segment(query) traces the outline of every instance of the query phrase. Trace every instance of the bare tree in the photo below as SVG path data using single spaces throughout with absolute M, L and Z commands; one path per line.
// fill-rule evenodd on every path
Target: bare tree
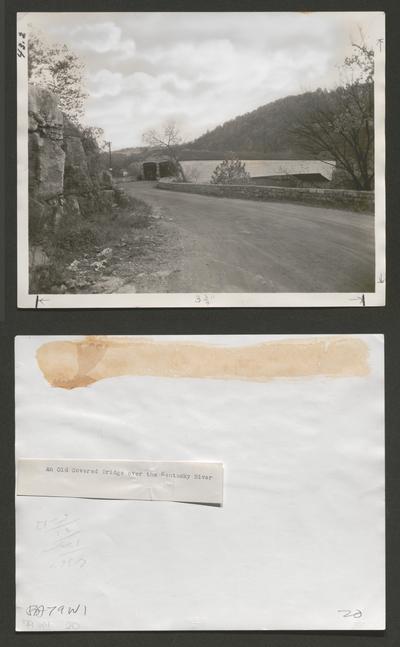
M 181 164 L 179 158 L 179 148 L 182 143 L 182 139 L 177 126 L 174 122 L 168 122 L 161 131 L 150 129 L 143 134 L 143 142 L 148 146 L 162 151 L 170 160 L 176 171 L 177 176 L 186 182 L 186 178 Z
M 359 190 L 372 190 L 374 185 L 374 50 L 362 40 L 361 44 L 352 43 L 353 51 L 352 55 L 346 58 L 341 69 L 343 78 L 342 85 L 332 91 L 320 91 L 311 95 L 312 101 L 310 108 L 301 120 L 295 121 L 291 131 L 309 153 L 317 157 L 325 156 L 334 160 L 337 168 L 343 170 L 351 177 L 354 187 Z

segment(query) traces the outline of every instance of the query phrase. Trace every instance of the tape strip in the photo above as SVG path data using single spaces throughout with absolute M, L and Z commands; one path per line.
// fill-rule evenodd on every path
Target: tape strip
M 222 505 L 223 497 L 223 464 L 215 462 L 177 461 L 131 461 L 117 460 L 29 459 L 21 458 L 17 464 L 17 495 L 24 496 L 77 497 L 85 498 L 124 499 L 170 501 L 213 504 Z

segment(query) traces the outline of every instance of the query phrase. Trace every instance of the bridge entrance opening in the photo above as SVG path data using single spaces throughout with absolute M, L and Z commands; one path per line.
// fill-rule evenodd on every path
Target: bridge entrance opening
M 144 163 L 143 164 L 143 175 L 145 180 L 157 180 L 157 163 L 155 162 L 146 162 Z

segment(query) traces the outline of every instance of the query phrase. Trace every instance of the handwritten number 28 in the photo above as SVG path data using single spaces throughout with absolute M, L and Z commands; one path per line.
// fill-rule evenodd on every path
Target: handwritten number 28
M 338 613 L 342 614 L 342 617 L 345 618 L 351 617 L 354 618 L 359 618 L 363 615 L 361 610 L 357 609 L 353 610 L 347 609 L 340 609 L 342 610 L 338 610 Z

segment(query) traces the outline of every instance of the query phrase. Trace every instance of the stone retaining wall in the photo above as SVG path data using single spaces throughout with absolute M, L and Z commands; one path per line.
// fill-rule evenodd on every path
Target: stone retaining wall
M 158 182 L 157 187 L 164 190 L 192 193 L 222 197 L 267 201 L 277 201 L 308 204 L 330 208 L 344 209 L 359 212 L 374 213 L 374 192 L 362 191 L 331 189 L 279 187 L 252 185 L 197 184 L 172 182 Z

